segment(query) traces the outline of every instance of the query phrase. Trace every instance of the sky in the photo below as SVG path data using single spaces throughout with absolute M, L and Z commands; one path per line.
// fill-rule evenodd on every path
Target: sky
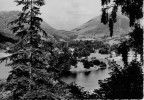
M 46 3 L 42 8 L 41 6 L 41 11 L 42 15 L 41 16 L 44 20 L 45 21 L 51 26 L 59 30 L 71 30 L 79 26 L 93 18 L 101 14 L 101 1 L 99 0 L 45 0 L 46 2 Z M 17 10 L 21 10 L 21 8 L 20 6 L 16 6 L 16 2 L 15 4 L 14 0 L 0 0 L 0 11 L 6 11 Z

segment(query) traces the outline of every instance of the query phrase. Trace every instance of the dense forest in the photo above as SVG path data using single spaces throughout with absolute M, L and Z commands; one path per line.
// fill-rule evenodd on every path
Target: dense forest
M 113 31 L 114 24 L 117 20 L 117 11 L 120 9 L 123 15 L 127 16 L 130 20 L 129 25 L 132 30 L 129 34 L 129 38 L 116 45 L 110 45 L 98 40 L 92 41 L 86 41 L 54 42 L 46 40 L 48 37 L 47 33 L 40 26 L 43 19 L 39 17 L 40 13 L 40 7 L 45 5 L 45 0 L 14 0 L 18 5 L 22 6 L 22 10 L 19 14 L 18 18 L 9 24 L 13 25 L 12 30 L 15 35 L 18 39 L 9 48 L 6 52 L 10 54 L 9 56 L 1 58 L 0 63 L 9 60 L 11 61 L 5 65 L 10 66 L 12 69 L 7 79 L 0 81 L 0 99 L 3 100 L 58 100 L 95 99 L 143 99 L 143 73 L 142 69 L 143 61 L 143 29 L 139 22 L 139 21 L 143 16 L 143 0 L 101 0 L 102 9 L 101 22 L 102 23 L 109 26 L 110 36 L 111 37 L 115 34 Z M 63 82 L 60 78 L 63 73 L 69 72 L 71 65 L 77 67 L 76 65 L 79 60 L 83 63 L 85 68 L 89 69 L 92 65 L 100 65 L 102 68 L 107 66 L 105 63 L 96 59 L 89 62 L 86 58 L 92 53 L 96 52 L 97 49 L 100 54 L 110 54 L 111 57 L 111 51 L 115 51 L 117 55 L 122 55 L 123 67 L 119 65 L 114 61 L 111 61 L 111 66 L 112 72 L 110 73 L 110 77 L 103 80 L 99 80 L 100 89 L 95 89 L 92 94 L 85 90 L 80 86 L 75 83 L 70 83 L 70 84 Z M 130 62 L 128 62 L 128 53 L 131 49 L 135 54 L 134 59 Z M 140 61 L 136 58 L 140 55 Z M 80 59 L 79 58 L 85 57 L 85 59 Z M 112 9 L 111 13 L 108 12 Z M 0 43 L 4 41 L 2 40 Z

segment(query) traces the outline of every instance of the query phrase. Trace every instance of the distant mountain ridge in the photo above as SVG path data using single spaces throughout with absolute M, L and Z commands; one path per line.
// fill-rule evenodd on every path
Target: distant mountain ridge
M 14 34 L 12 34 L 11 27 L 13 26 L 8 24 L 8 23 L 16 19 L 17 17 L 18 19 L 18 13 L 19 15 L 20 11 L 2 11 L 4 12 L 0 12 L 0 32 L 2 32 L 7 34 L 9 34 L 4 36 L 7 36 L 14 37 Z M 57 30 L 56 29 L 52 27 L 44 21 L 41 23 L 41 26 L 46 32 L 49 37 L 54 39 L 55 40 L 61 40 L 59 39 L 65 40 L 69 40 L 74 37 L 75 37 L 75 34 L 73 32 L 67 31 L 63 31 L 65 30 L 61 31 Z
M 108 37 L 109 37 L 109 29 L 108 25 L 103 25 L 105 24 L 101 23 L 101 16 L 97 16 L 87 22 L 76 28 L 70 31 L 60 30 L 58 30 L 52 27 L 44 21 L 41 23 L 41 27 L 45 30 L 49 37 L 57 41 L 69 41 L 73 39 L 87 38 L 98 39 L 104 39 Z M 6 12 L 0 12 L 0 34 L 5 37 L 12 38 L 14 40 L 16 39 L 15 36 L 10 29 L 13 26 L 9 25 L 8 24 L 8 23 L 17 18 L 20 11 L 8 11 Z M 120 14 L 119 13 L 117 17 L 117 21 L 114 25 L 114 36 L 119 36 L 127 34 L 130 30 L 129 25 L 129 19 L 126 17 Z
M 98 16 L 94 18 L 83 24 L 77 28 L 76 28 L 71 31 L 78 35 L 77 37 L 78 39 L 83 38 L 98 38 L 106 36 L 109 36 L 110 32 L 109 30 L 109 26 L 107 25 L 103 25 L 105 24 L 101 23 L 101 16 Z M 117 21 L 114 25 L 114 35 L 118 35 L 119 36 L 125 34 L 127 34 L 130 30 L 129 23 L 129 19 L 127 17 L 120 14 L 118 14 L 117 17 Z

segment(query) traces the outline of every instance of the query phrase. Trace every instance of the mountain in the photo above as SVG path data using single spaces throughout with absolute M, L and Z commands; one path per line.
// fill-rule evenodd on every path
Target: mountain
M 52 27 L 45 22 L 43 22 L 42 21 L 41 26 L 46 32 L 46 33 L 50 35 L 57 40 L 64 40 L 68 41 L 75 38 L 76 36 L 74 33 L 74 32 L 62 30 L 57 30 Z
M 8 23 L 16 19 L 17 17 L 18 19 L 18 13 L 19 15 L 20 11 L 2 11 L 4 12 L 0 12 L 0 32 L 5 33 L 6 38 L 7 36 L 10 37 L 14 37 L 14 33 L 13 35 L 11 29 L 12 25 L 8 24 Z M 61 30 L 57 30 L 49 25 L 44 21 L 41 23 L 41 27 L 45 30 L 47 34 L 51 39 L 58 40 L 69 40 L 73 38 L 74 36 L 75 38 L 75 34 L 73 32 Z
M 95 38 L 99 39 L 100 37 L 103 38 L 109 37 L 110 32 L 109 30 L 109 26 L 107 25 L 103 25 L 105 24 L 101 23 L 101 16 L 98 16 L 94 18 L 85 23 L 77 28 L 76 28 L 71 31 L 78 35 L 77 39 L 84 38 Z M 126 34 L 130 31 L 129 24 L 129 19 L 126 17 L 122 15 L 118 14 L 117 19 L 117 21 L 114 25 L 114 36 L 120 36 L 124 34 Z
M 68 41 L 74 39 L 78 39 L 83 38 L 88 39 L 86 38 L 99 39 L 105 39 L 109 37 L 109 33 L 110 34 L 108 25 L 105 25 L 101 23 L 101 16 L 98 16 L 94 18 L 85 23 L 77 28 L 74 29 L 70 31 L 60 30 L 58 30 L 52 27 L 44 21 L 41 24 L 41 26 L 46 32 L 51 39 L 59 41 Z M 17 39 L 15 37 L 15 36 L 10 29 L 11 29 L 12 25 L 9 25 L 8 23 L 17 18 L 20 11 L 9 11 L 5 12 L 0 12 L 0 34 L 5 37 L 11 38 L 13 40 Z M 120 14 L 119 13 L 117 17 L 117 21 L 114 25 L 114 36 L 112 37 L 118 37 L 126 35 L 130 30 L 129 25 L 129 19 L 126 17 Z M 8 42 L 10 41 L 5 41 Z M 9 40 L 8 38 L 7 40 Z

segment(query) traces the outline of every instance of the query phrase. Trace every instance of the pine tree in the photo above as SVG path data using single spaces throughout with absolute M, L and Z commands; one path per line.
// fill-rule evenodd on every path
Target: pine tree
M 43 20 L 39 17 L 40 13 L 40 7 L 44 5 L 45 4 L 44 0 L 15 0 L 18 6 L 19 5 L 23 5 L 22 10 L 23 11 L 19 13 L 19 18 L 11 22 L 11 24 L 15 24 L 13 28 L 12 29 L 14 34 L 18 37 L 19 37 L 19 41 L 12 47 L 7 52 L 11 54 L 10 56 L 1 59 L 1 61 L 8 60 L 11 62 L 6 65 L 13 67 L 7 79 L 6 87 L 6 91 L 11 91 L 12 95 L 11 100 L 20 100 L 25 99 L 23 100 L 42 99 L 47 99 L 58 98 L 55 94 L 51 92 L 51 89 L 53 89 L 53 79 L 52 74 L 47 72 L 48 66 L 48 56 L 52 51 L 52 47 L 51 49 L 50 43 L 43 40 L 42 39 L 40 34 L 42 33 L 46 38 L 47 36 L 46 32 L 42 29 L 40 25 Z
M 39 17 L 40 13 L 40 7 L 44 5 L 45 4 L 44 0 L 15 0 L 15 2 L 19 5 L 23 5 L 22 10 L 23 11 L 19 13 L 18 19 L 15 20 L 10 23 L 14 26 L 12 29 L 13 33 L 19 38 L 19 41 L 13 46 L 9 50 L 5 51 L 11 55 L 8 56 L 0 59 L 0 63 L 6 60 L 10 60 L 10 63 L 7 64 L 8 67 L 9 65 L 12 69 L 9 76 L 8 76 L 4 90 L 5 92 L 10 91 L 11 95 L 7 97 L 7 99 L 14 100 L 59 100 L 64 99 L 66 100 L 73 99 L 74 95 L 71 91 L 70 85 L 69 85 L 65 83 L 60 80 L 60 75 L 65 69 L 69 71 L 71 61 L 71 57 L 67 51 L 66 54 L 62 55 L 58 55 L 58 53 L 54 52 L 54 48 L 52 43 L 42 38 L 44 37 L 48 38 L 46 32 L 42 29 L 40 25 L 43 20 Z M 67 55 L 67 59 L 63 56 Z M 60 61 L 64 58 L 63 62 Z

